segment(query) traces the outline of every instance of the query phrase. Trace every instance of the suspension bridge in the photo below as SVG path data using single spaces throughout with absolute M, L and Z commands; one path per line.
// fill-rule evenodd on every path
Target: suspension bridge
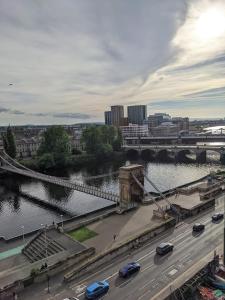
M 0 154 L 0 168 L 6 171 L 25 176 L 53 184 L 85 193 L 98 197 L 120 204 L 121 208 L 125 202 L 126 208 L 131 207 L 137 200 L 133 200 L 138 198 L 138 203 L 139 202 L 142 202 L 143 198 L 147 198 L 153 202 L 157 207 L 160 214 L 164 219 L 165 215 L 165 211 L 163 209 L 155 199 L 150 192 L 148 192 L 144 186 L 144 180 L 147 180 L 154 188 L 159 194 L 167 203 L 171 209 L 176 212 L 174 207 L 164 195 L 150 179 L 144 171 L 142 166 L 138 165 L 134 165 L 134 168 L 138 168 L 139 174 L 133 170 L 126 167 L 120 167 L 120 171 L 83 178 L 87 181 L 90 180 L 118 174 L 119 172 L 120 190 L 120 195 L 117 194 L 110 191 L 106 191 L 92 186 L 77 182 L 70 181 L 69 179 L 62 178 L 48 175 L 29 169 L 10 157 L 10 156 L 3 151 Z M 125 184 L 126 188 L 124 189 L 123 175 L 120 175 L 126 170 L 127 181 Z M 123 172 L 121 170 L 123 168 Z
M 18 174 L 50 183 L 58 185 L 63 187 L 72 189 L 81 192 L 85 193 L 108 200 L 115 202 L 119 202 L 119 195 L 110 191 L 106 191 L 95 187 L 76 182 L 75 182 L 57 177 L 48 175 L 38 172 L 32 170 L 28 168 L 27 168 L 13 159 L 4 152 L 3 151 L 0 155 L 1 164 L 0 168 L 6 171 Z M 103 177 L 105 176 L 100 176 Z

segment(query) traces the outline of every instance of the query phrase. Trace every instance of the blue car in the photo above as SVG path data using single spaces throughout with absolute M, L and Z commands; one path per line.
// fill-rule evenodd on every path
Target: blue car
M 109 283 L 106 281 L 98 281 L 93 283 L 86 288 L 86 292 L 85 294 L 87 299 L 95 299 L 104 294 L 108 292 L 109 288 Z
M 134 273 L 139 271 L 140 269 L 140 264 L 136 262 L 132 262 L 130 263 L 129 263 L 125 266 L 119 270 L 119 276 L 125 278 Z

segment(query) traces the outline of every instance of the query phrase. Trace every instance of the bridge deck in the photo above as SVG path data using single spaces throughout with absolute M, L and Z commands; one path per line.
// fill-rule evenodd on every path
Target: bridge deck
M 1 166 L 1 169 L 18 174 L 37 179 L 43 181 L 58 185 L 64 187 L 72 189 L 89 194 L 115 202 L 119 202 L 119 196 L 116 194 L 111 192 L 107 192 L 97 188 L 77 183 L 71 182 L 68 180 L 66 180 L 52 176 L 47 175 L 32 171 L 24 170 L 15 167 L 5 166 Z

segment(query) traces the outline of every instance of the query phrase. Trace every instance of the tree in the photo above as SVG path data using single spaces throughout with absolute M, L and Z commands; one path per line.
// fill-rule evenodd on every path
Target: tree
M 38 150 L 39 160 L 40 164 L 41 162 L 42 168 L 45 165 L 46 168 L 51 166 L 54 167 L 64 167 L 67 163 L 69 159 L 71 150 L 69 137 L 65 130 L 62 126 L 51 126 L 44 132 L 42 141 L 40 146 Z M 51 162 L 47 163 L 47 162 L 47 158 L 49 158 Z M 48 154 L 49 156 L 46 155 Z
M 85 149 L 88 154 L 96 154 L 99 146 L 102 144 L 102 136 L 99 127 L 95 126 L 90 126 L 83 131 L 82 136 L 82 141 L 85 145 Z
M 85 149 L 89 155 L 90 154 L 95 155 L 95 156 L 100 157 L 106 158 L 111 156 L 112 152 L 112 150 L 117 151 L 121 149 L 122 138 L 120 130 L 115 128 L 114 126 L 110 126 L 105 125 L 101 126 L 92 126 L 87 128 L 83 131 L 82 140 L 82 141 L 85 145 Z
M 2 135 L 4 149 L 9 156 L 13 158 L 17 157 L 16 156 L 16 146 L 15 139 L 14 135 L 10 126 L 9 125 L 6 132 L 7 133 Z

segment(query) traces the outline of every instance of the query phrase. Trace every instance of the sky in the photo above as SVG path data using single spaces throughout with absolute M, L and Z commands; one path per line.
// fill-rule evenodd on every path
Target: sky
M 148 105 L 148 114 L 165 111 L 173 116 L 188 116 L 192 118 L 225 118 L 225 0 L 219 0 L 112 0 L 0 0 L 0 125 L 45 124 L 71 124 L 85 122 L 104 121 L 104 111 L 109 110 L 111 105 L 133 105 L 144 104 Z

